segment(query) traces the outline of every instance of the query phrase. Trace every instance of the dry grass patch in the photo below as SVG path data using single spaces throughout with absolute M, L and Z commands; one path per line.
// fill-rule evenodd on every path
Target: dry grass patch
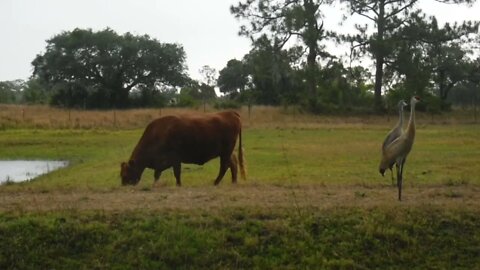
M 408 186 L 405 190 L 405 200 L 399 203 L 396 199 L 396 188 L 388 185 L 271 185 L 241 184 L 236 186 L 206 187 L 156 187 L 149 189 L 139 187 L 133 188 L 120 188 L 102 191 L 95 190 L 91 191 L 84 190 L 70 191 L 55 190 L 46 192 L 40 191 L 26 191 L 4 192 L 0 193 L 0 212 L 20 212 L 79 211 L 110 211 L 117 212 L 138 210 L 167 211 L 174 210 L 190 212 L 201 211 L 212 211 L 216 212 L 231 208 L 248 208 L 268 210 L 285 209 L 297 210 L 302 212 L 308 209 L 329 210 L 340 208 L 353 208 L 368 209 L 397 207 L 406 208 L 430 207 L 454 210 L 458 209 L 476 211 L 480 200 L 480 187 L 471 185 L 454 187 L 441 185 L 429 186 Z
M 121 110 L 88 110 L 64 109 L 38 105 L 33 106 L 19 105 L 0 105 L 0 127 L 7 128 L 42 128 L 59 129 L 70 128 L 81 129 L 104 128 L 110 129 L 143 128 L 150 121 L 161 116 L 182 113 L 204 113 L 203 108 L 186 109 L 182 108 L 135 109 Z M 388 114 L 383 116 L 371 115 L 314 115 L 299 112 L 296 108 L 287 109 L 279 107 L 261 106 L 253 106 L 250 114 L 245 106 L 239 110 L 244 120 L 244 125 L 248 127 L 261 128 L 318 128 L 331 126 L 346 125 L 350 127 L 370 127 L 377 125 L 393 125 L 397 118 L 397 114 Z M 473 112 L 462 110 L 456 110 L 452 112 L 434 116 L 430 114 L 417 112 L 417 121 L 419 125 L 444 124 L 468 124 L 474 122 Z M 211 107 L 207 107 L 207 112 L 217 111 Z

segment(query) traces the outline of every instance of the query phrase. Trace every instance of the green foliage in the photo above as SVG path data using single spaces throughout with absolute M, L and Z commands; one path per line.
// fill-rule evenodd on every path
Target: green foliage
M 315 0 L 301 1 L 297 0 L 291 1 L 270 1 L 256 0 L 252 1 L 239 2 L 236 6 L 231 6 L 230 11 L 236 18 L 248 20 L 248 23 L 242 26 L 240 30 L 240 34 L 254 39 L 257 35 L 261 36 L 267 34 L 269 39 L 281 41 L 284 45 L 293 35 L 298 36 L 300 41 L 317 55 L 319 46 L 311 44 L 322 40 L 324 37 L 324 32 L 322 20 L 323 18 L 321 10 L 322 5 L 331 3 L 331 1 L 324 2 Z
M 450 109 L 451 109 L 448 105 L 442 102 L 441 98 L 431 94 L 429 94 L 422 97 L 422 103 L 425 104 L 425 111 L 426 111 L 432 114 L 438 114 L 442 111 L 446 111 Z
M 213 100 L 217 98 L 214 87 L 206 84 L 201 84 L 199 87 L 201 99 L 205 101 L 208 101 Z
M 265 35 L 254 43 L 254 47 L 245 58 L 248 71 L 251 76 L 252 89 L 252 95 L 256 103 L 268 105 L 278 105 L 286 98 L 295 96 L 294 92 L 300 90 L 295 86 L 294 73 L 295 73 L 290 64 L 293 59 L 290 51 L 283 50 L 276 45 L 271 43 Z
M 51 98 L 50 95 L 42 84 L 39 80 L 40 79 L 31 78 L 33 79 L 28 80 L 26 84 L 25 88 L 23 91 L 23 102 L 27 104 L 47 104 L 49 103 Z
M 420 96 L 421 102 L 416 105 L 416 110 L 419 111 L 428 112 L 432 114 L 437 114 L 442 111 L 446 111 L 450 109 L 439 97 L 429 92 L 424 92 Z M 419 95 L 405 88 L 404 84 L 400 84 L 387 93 L 385 98 L 387 105 L 388 110 L 391 112 L 398 112 L 397 105 L 399 100 L 403 100 L 408 103 L 410 99 L 413 95 Z
M 267 40 L 271 40 L 276 54 L 279 54 L 286 44 L 290 41 L 292 37 L 296 37 L 299 44 L 299 51 L 303 52 L 308 51 L 304 68 L 304 72 L 307 92 L 304 93 L 314 97 L 316 89 L 317 56 L 326 56 L 319 45 L 327 36 L 324 26 L 323 19 L 324 17 L 321 11 L 323 5 L 331 4 L 332 1 L 307 0 L 303 1 L 298 0 L 290 1 L 268 1 L 258 0 L 256 1 L 250 1 L 240 2 L 235 6 L 231 6 L 231 12 L 236 18 L 249 20 L 247 24 L 241 26 L 240 34 L 248 37 L 255 43 L 263 43 Z M 265 104 L 278 104 L 279 101 L 272 103 L 261 102 Z M 302 52 L 295 61 L 304 55 Z
M 130 96 L 131 104 L 135 107 L 165 107 L 169 105 L 177 96 L 176 91 L 173 87 L 173 89 L 165 88 L 161 90 L 154 88 L 150 88 L 143 85 L 135 89 L 130 92 Z
M 234 95 L 246 89 L 248 81 L 248 75 L 245 64 L 241 61 L 235 60 L 237 59 L 233 59 L 228 61 L 227 66 L 219 72 L 218 85 L 222 93 L 230 95 Z
M 465 106 L 480 105 L 480 84 L 470 82 L 466 82 L 458 85 L 453 89 L 447 100 L 447 101 L 457 105 Z
M 468 75 L 466 80 L 459 83 L 453 87 L 451 93 L 447 98 L 447 102 L 450 102 L 456 105 L 469 106 L 473 105 L 476 106 L 480 105 L 480 55 L 477 59 L 468 63 Z
M 368 86 L 364 80 L 368 75 L 368 71 L 360 67 L 349 68 L 347 69 L 339 62 L 331 61 L 319 71 L 319 98 L 327 104 L 334 104 L 338 107 L 340 111 L 345 111 L 349 108 L 358 107 L 368 107 L 371 103 L 371 94 L 367 91 Z
M 218 110 L 227 109 L 239 109 L 241 108 L 241 104 L 238 102 L 234 100 L 228 99 L 222 98 L 224 99 L 219 99 L 215 101 L 214 106 L 215 109 L 220 109 Z
M 400 0 L 386 1 L 346 0 L 341 0 L 348 5 L 349 14 L 358 14 L 368 19 L 375 27 L 374 31 L 368 31 L 368 25 L 362 26 L 357 24 L 356 27 L 358 34 L 345 36 L 344 39 L 352 44 L 352 57 L 357 58 L 362 57 L 368 53 L 375 63 L 375 86 L 374 84 L 375 109 L 380 112 L 384 109 L 381 98 L 384 78 L 384 65 L 391 55 L 395 47 L 395 42 L 397 39 L 396 31 L 400 28 L 414 7 L 415 1 Z
M 375 31 L 370 31 L 369 26 L 356 25 L 359 34 L 345 36 L 337 35 L 337 41 L 343 40 L 352 43 L 352 60 L 358 60 L 364 57 L 370 57 L 376 63 L 374 85 L 369 85 L 371 75 L 366 69 L 359 67 L 344 68 L 341 61 L 322 51 L 321 42 L 329 33 L 324 32 L 323 25 L 312 26 L 314 22 L 320 23 L 322 19 L 320 8 L 321 4 L 330 4 L 330 2 L 304 1 L 246 1 L 230 8 L 234 16 L 249 22 L 241 27 L 240 34 L 251 38 L 253 42 L 253 50 L 241 61 L 230 61 L 221 74 L 221 87 L 234 92 L 246 87 L 252 92 L 254 103 L 278 105 L 287 105 L 298 104 L 308 111 L 318 113 L 352 111 L 372 111 L 383 112 L 385 99 L 388 107 L 400 97 L 408 101 L 412 95 L 420 95 L 428 100 L 429 106 L 425 103 L 419 104 L 418 108 L 423 111 L 436 112 L 450 109 L 447 99 L 452 90 L 470 88 L 474 85 L 478 63 L 470 59 L 471 53 L 470 48 L 474 49 L 474 38 L 480 23 L 469 21 L 439 26 L 435 17 L 427 17 L 415 5 L 416 1 L 397 0 L 393 1 L 379 1 L 345 0 L 350 12 L 358 14 L 370 20 L 375 27 Z M 292 37 L 297 37 L 301 42 L 287 50 L 284 46 Z M 322 67 L 316 62 L 317 56 L 322 56 Z M 470 2 L 460 1 L 448 1 L 457 4 Z M 383 100 L 382 93 L 388 93 Z M 246 69 L 246 76 L 243 69 L 242 63 Z M 245 85 L 244 77 L 249 79 Z
M 16 80 L 12 81 L 1 81 L 0 84 L 0 104 L 11 104 L 18 103 L 21 101 L 22 97 L 22 91 L 24 87 L 25 83 L 23 80 Z
M 463 48 L 465 40 L 471 34 L 477 31 L 479 23 L 465 22 L 460 25 L 451 25 L 447 24 L 443 27 L 439 27 L 437 20 L 433 17 L 428 19 L 423 15 L 414 14 L 410 18 L 411 22 L 406 26 L 399 29 L 399 35 L 404 38 L 396 42 L 397 46 L 393 53 L 394 64 L 388 67 L 406 78 L 401 83 L 404 87 L 410 91 L 410 95 L 428 96 L 428 90 L 433 88 L 440 99 L 442 103 L 440 107 L 443 109 L 448 109 L 446 102 L 448 95 L 455 86 L 460 83 L 468 80 L 470 71 L 472 70 L 473 64 L 468 58 L 469 51 Z
M 318 98 L 313 99 L 313 98 L 302 99 L 301 105 L 307 112 L 315 114 L 327 114 L 332 113 L 336 111 L 338 111 L 338 107 L 331 103 L 328 103 Z
M 342 37 L 347 41 L 352 43 L 353 58 L 357 58 L 369 54 L 376 64 L 375 79 L 375 106 L 381 110 L 381 94 L 383 87 L 385 81 L 394 80 L 397 84 L 399 76 L 406 89 L 418 95 L 423 95 L 433 80 L 443 102 L 451 88 L 464 77 L 465 59 L 462 59 L 466 51 L 456 44 L 463 44 L 466 40 L 473 41 L 467 36 L 478 31 L 479 22 L 466 22 L 452 25 L 446 24 L 443 28 L 439 28 L 436 18 L 432 17 L 428 21 L 423 13 L 417 9 L 415 4 L 418 0 L 408 1 L 404 0 L 386 1 L 342 0 L 347 3 L 350 12 L 358 14 L 370 20 L 375 26 L 375 31 L 369 31 L 368 26 L 355 25 L 359 34 Z M 471 1 L 457 0 L 459 1 L 444 1 L 444 3 L 470 3 Z
M 341 62 L 335 61 L 329 61 L 323 68 L 318 70 L 315 76 L 317 82 L 315 95 L 308 94 L 306 82 L 306 71 L 301 69 L 294 69 L 290 66 L 296 61 L 297 47 L 289 50 L 280 50 L 265 37 L 257 40 L 251 52 L 244 57 L 243 61 L 231 60 L 228 66 L 221 71 L 219 82 L 229 81 L 227 76 L 248 78 L 252 81 L 243 86 L 244 81 L 236 87 L 227 97 L 241 102 L 250 104 L 253 102 L 261 104 L 288 106 L 298 104 L 306 111 L 317 113 L 341 112 L 365 110 L 365 108 L 371 107 L 373 97 L 369 90 L 370 86 L 366 83 L 370 72 L 361 67 L 353 67 L 345 68 Z M 243 89 L 237 92 L 240 85 Z M 240 71 L 245 73 L 239 74 Z
M 144 87 L 153 88 L 158 84 L 174 86 L 182 85 L 186 80 L 185 54 L 183 48 L 176 44 L 161 43 L 147 35 L 141 36 L 135 36 L 129 33 L 120 36 L 110 29 L 94 32 L 90 30 L 76 29 L 70 32 L 64 32 L 55 36 L 47 41 L 46 52 L 33 60 L 34 71 L 33 75 L 52 93 L 52 104 L 69 107 L 106 108 L 122 108 L 130 106 L 129 97 L 130 90 Z
M 397 85 L 396 87 L 386 93 L 385 98 L 387 109 L 391 112 L 398 112 L 398 107 L 397 105 L 400 100 L 403 100 L 408 103 L 412 95 L 413 94 L 404 87 L 400 86 Z M 417 106 L 419 105 L 418 103 Z
M 174 105 L 180 107 L 197 107 L 201 104 L 205 104 L 210 103 L 217 98 L 214 87 L 208 85 L 203 83 L 200 85 L 194 82 L 184 87 L 180 90 L 180 94 L 175 97 L 177 101 Z
M 196 98 L 198 92 L 191 89 L 187 90 L 189 88 L 183 88 L 178 96 L 178 100 L 176 104 L 176 106 L 181 107 L 198 107 L 199 102 L 200 98 Z

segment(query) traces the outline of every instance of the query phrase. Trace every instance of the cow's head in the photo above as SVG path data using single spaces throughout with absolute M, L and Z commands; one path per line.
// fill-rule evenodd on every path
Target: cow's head
M 122 162 L 121 165 L 121 170 L 120 174 L 122 182 L 122 185 L 135 185 L 139 182 L 140 178 L 140 174 L 138 169 L 136 168 L 134 160 L 129 160 L 127 164 L 127 162 Z

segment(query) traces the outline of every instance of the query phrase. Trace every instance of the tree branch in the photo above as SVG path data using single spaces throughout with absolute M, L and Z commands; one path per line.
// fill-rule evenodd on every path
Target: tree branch
M 409 3 L 401 8 L 393 12 L 386 16 L 384 17 L 387 19 L 395 16 L 401 12 L 414 5 L 418 0 L 411 0 L 410 3 Z M 391 1 L 393 3 L 397 1 Z
M 369 16 L 369 15 L 357 12 L 355 12 L 359 15 L 365 17 L 374 22 L 378 21 L 377 20 L 377 19 L 374 18 Z M 378 17 L 378 14 L 377 15 Z

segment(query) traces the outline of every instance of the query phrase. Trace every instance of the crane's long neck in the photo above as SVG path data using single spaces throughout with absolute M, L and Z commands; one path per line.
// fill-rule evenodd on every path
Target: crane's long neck
M 399 111 L 399 122 L 398 126 L 401 126 L 399 127 L 403 126 L 404 120 L 403 106 L 400 106 Z
M 410 117 L 407 129 L 408 136 L 412 139 L 414 138 L 415 134 L 415 102 L 411 102 L 411 108 Z

